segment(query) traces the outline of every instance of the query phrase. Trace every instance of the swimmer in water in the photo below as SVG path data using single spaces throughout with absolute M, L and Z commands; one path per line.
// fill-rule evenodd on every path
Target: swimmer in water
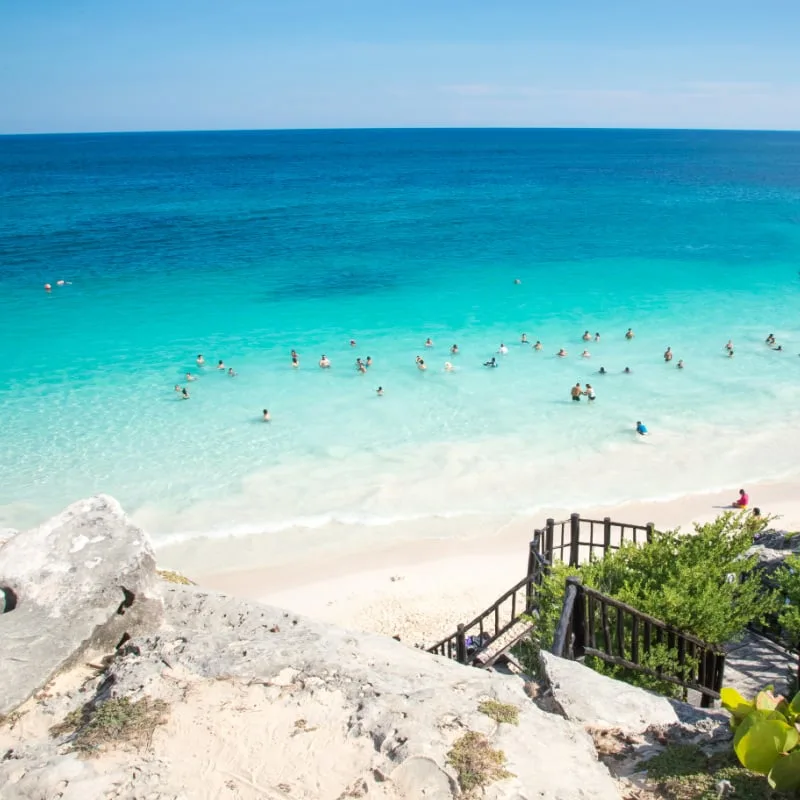
M 725 346 L 725 350 L 730 351 L 734 349 L 734 347 L 733 343 L 731 339 L 729 339 Z
M 677 366 L 678 369 L 684 369 L 684 363 L 682 359 L 678 361 L 676 366 Z
M 645 436 L 649 433 L 647 428 L 641 421 L 637 421 L 635 427 L 636 433 L 641 436 Z
M 599 370 L 599 374 L 604 375 L 608 374 L 607 373 L 604 367 L 600 366 L 602 367 Z
M 190 399 L 190 396 L 188 390 L 184 387 L 182 391 L 181 399 Z
M 431 338 L 427 338 L 425 342 L 425 347 L 433 347 L 434 345 Z
M 174 387 L 174 391 L 177 393 L 181 393 L 183 388 L 178 385 L 175 385 Z
M 626 366 L 623 371 L 624 374 L 632 374 L 632 370 L 628 367 Z
M 543 347 L 542 343 L 538 340 L 537 340 L 533 347 L 535 350 L 540 351 L 544 348 Z
M 428 368 L 427 367 L 423 359 L 419 358 L 417 362 L 417 366 L 419 370 L 424 371 Z
M 588 350 L 584 350 L 582 354 L 582 357 L 585 358 L 590 358 L 591 356 Z
M 459 349 L 457 344 L 453 344 L 450 349 L 450 353 L 453 355 L 459 354 Z
M 631 340 L 635 335 L 631 328 L 629 328 L 626 332 L 625 337 L 627 340 Z
M 330 368 L 331 365 L 329 360 L 325 354 L 323 354 L 320 359 L 319 363 L 319 367 L 325 369 Z
M 358 358 L 357 367 L 358 371 L 362 374 L 366 374 L 367 370 L 367 368 L 365 364 L 359 359 Z
M 422 361 L 421 357 L 418 355 L 417 357 L 416 355 L 415 361 L 417 365 Z
M 556 355 L 559 357 L 566 357 L 568 354 L 566 350 L 562 348 L 563 349 L 560 349 Z
M 514 284 L 517 285 L 521 284 L 521 280 L 517 278 L 515 279 L 514 280 Z
M 571 390 L 571 397 L 573 402 L 580 402 L 583 391 L 579 381 Z
M 770 333 L 766 339 L 765 342 L 769 345 L 774 345 L 776 341 L 774 334 Z
M 772 349 L 779 352 L 783 351 L 783 349 L 782 345 L 778 345 L 777 347 L 773 347 Z
M 586 330 L 581 338 L 585 341 L 590 341 L 591 339 L 591 335 L 589 331 L 590 330 Z
M 448 361 L 449 362 L 445 362 L 444 366 L 444 370 L 447 371 L 453 371 L 453 367 L 452 363 Z
M 185 380 L 188 382 L 195 381 L 197 377 L 193 376 L 189 371 L 185 375 Z
M 508 349 L 504 344 L 502 342 L 498 350 L 499 354 L 504 355 L 508 354 Z
M 601 337 L 599 332 L 596 332 L 594 337 L 594 341 L 597 342 L 599 342 Z
M 673 358 L 673 354 L 671 350 L 671 347 L 668 346 L 664 354 L 664 358 L 665 362 L 670 362 Z
M 491 359 L 483 364 L 486 367 L 492 368 L 496 368 L 498 366 L 497 361 L 495 357 L 492 357 Z
M 266 422 L 270 422 L 271 418 L 268 409 L 263 409 L 262 414 L 262 421 Z
M 352 339 L 351 339 L 349 343 L 351 347 L 356 347 L 356 340 Z
M 596 400 L 596 395 L 592 386 L 587 383 L 584 393 L 587 397 L 590 403 Z
M 367 356 L 365 363 L 365 365 L 368 369 L 372 364 L 372 360 L 370 356 Z
M 218 362 L 217 369 L 220 370 L 225 370 L 225 366 L 223 361 L 221 358 Z
M 520 340 L 522 344 L 527 344 L 529 343 L 528 338 L 526 333 L 522 333 L 521 338 L 521 340 Z
M 229 377 L 236 377 L 237 375 L 233 368 L 229 368 L 227 373 Z
M 205 365 L 205 361 L 203 355 L 199 354 L 196 359 L 196 363 L 198 367 L 202 367 Z
M 291 364 L 292 368 L 299 368 L 299 359 L 296 353 L 293 352 L 292 356 L 291 357 Z
M 379 397 L 384 395 L 384 391 L 382 386 L 379 386 L 376 391 L 377 396 L 379 396 Z

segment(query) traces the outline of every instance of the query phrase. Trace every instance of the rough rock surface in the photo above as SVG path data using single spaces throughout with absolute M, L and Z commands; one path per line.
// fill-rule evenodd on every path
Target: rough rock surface
M 4 589 L 2 603 L 5 613 L 0 613 L 0 662 L 3 666 L 0 687 L 0 716 L 11 712 L 43 686 L 55 675 L 78 660 L 87 648 L 112 649 L 124 635 L 159 625 L 162 608 L 156 577 L 153 552 L 147 536 L 130 522 L 114 498 L 100 496 L 77 502 L 40 527 L 14 536 L 0 548 L 0 587 Z
M 621 682 L 600 674 L 577 662 L 563 659 L 543 651 L 540 657 L 542 665 L 554 702 L 568 720 L 592 727 L 618 728 L 630 734 L 643 733 L 647 728 L 697 723 L 700 719 L 707 719 L 724 726 L 728 722 L 725 712 L 701 710 L 688 705 Z
M 158 632 L 133 639 L 103 673 L 32 705 L 13 730 L 0 732 L 0 750 L 11 747 L 14 757 L 0 762 L 0 782 L 10 800 L 47 797 L 45 789 L 60 780 L 64 798 L 281 798 L 335 800 L 351 796 L 404 799 L 460 797 L 456 774 L 446 757 L 456 740 L 469 730 L 485 734 L 493 747 L 504 751 L 511 776 L 487 787 L 484 797 L 492 799 L 615 800 L 620 796 L 608 770 L 599 762 L 590 737 L 579 727 L 557 715 L 545 713 L 528 699 L 521 680 L 466 667 L 413 649 L 387 638 L 347 631 L 298 617 L 282 610 L 185 587 L 165 585 L 165 623 Z M 171 706 L 167 723 L 155 731 L 148 753 L 117 753 L 113 759 L 80 760 L 64 750 L 68 740 L 14 735 L 22 730 L 45 730 L 74 708 L 97 697 L 161 698 Z M 519 725 L 499 724 L 477 710 L 481 700 L 495 699 L 519 708 Z

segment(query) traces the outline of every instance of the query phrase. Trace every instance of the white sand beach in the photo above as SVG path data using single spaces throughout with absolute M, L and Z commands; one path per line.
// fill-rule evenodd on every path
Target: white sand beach
M 652 522 L 659 528 L 691 529 L 692 523 L 712 521 L 736 497 L 736 488 L 727 491 L 692 495 L 658 503 L 632 503 L 619 506 L 581 509 L 551 509 L 538 518 L 468 518 L 431 520 L 422 540 L 415 528 L 415 542 L 381 548 L 378 544 L 368 552 L 315 555 L 314 559 L 243 569 L 215 570 L 209 565 L 224 563 L 232 554 L 213 556 L 225 546 L 224 541 L 192 542 L 191 553 L 175 546 L 158 555 L 163 565 L 181 569 L 204 587 L 264 601 L 346 627 L 400 637 L 406 643 L 430 645 L 485 608 L 526 573 L 527 547 L 535 528 L 543 526 L 547 517 L 564 519 L 574 510 L 584 517 L 640 524 Z M 759 507 L 763 513 L 777 516 L 773 526 L 790 530 L 800 529 L 800 501 L 795 483 L 769 482 L 749 487 L 751 507 Z M 258 563 L 257 541 L 229 540 L 227 547 L 239 549 L 254 564 Z M 401 538 L 394 530 L 386 532 L 387 541 Z

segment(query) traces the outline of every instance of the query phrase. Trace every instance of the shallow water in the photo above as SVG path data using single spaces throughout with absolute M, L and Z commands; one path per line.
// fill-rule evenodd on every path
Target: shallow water
M 76 498 L 100 491 L 114 494 L 160 542 L 197 535 L 260 531 L 275 537 L 293 525 L 320 526 L 330 519 L 363 524 L 365 542 L 391 520 L 593 504 L 660 497 L 796 473 L 797 392 L 800 387 L 800 134 L 754 133 L 482 130 L 171 134 L 0 138 L 0 324 L 5 342 L 0 400 L 0 528 L 35 524 Z M 568 390 L 578 380 L 595 386 L 597 402 L 571 403 Z M 200 374 L 186 403 L 172 391 L 187 370 Z M 482 366 L 503 341 L 511 350 L 495 371 Z M 667 345 L 687 364 L 682 372 L 661 359 Z M 366 376 L 355 372 L 354 359 L 370 355 L 375 362 Z M 518 343 L 522 331 L 545 344 L 542 353 Z M 602 333 L 582 360 L 583 330 Z M 762 343 L 771 331 L 787 350 L 777 354 Z M 220 357 L 240 374 L 233 379 L 213 368 Z M 653 435 L 641 440 L 631 429 L 643 419 Z M 334 363 L 330 372 L 316 368 L 322 352 Z M 301 369 L 290 369 L 290 349 L 300 351 Z M 193 360 L 202 351 L 209 366 L 198 372 Z M 414 368 L 417 354 L 430 364 L 425 374 Z M 723 350 L 729 337 L 736 343 L 733 360 Z M 259 421 L 263 407 L 271 409 L 272 423 Z

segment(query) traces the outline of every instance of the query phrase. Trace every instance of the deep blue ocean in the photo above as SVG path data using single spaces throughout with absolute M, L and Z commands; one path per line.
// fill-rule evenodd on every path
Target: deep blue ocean
M 176 133 L 0 137 L 0 324 L 4 343 L 0 384 L 0 528 L 36 524 L 75 499 L 102 491 L 113 494 L 157 539 L 261 531 L 266 535 L 334 520 L 362 528 L 365 539 L 383 521 L 496 511 L 533 512 L 539 507 L 657 498 L 795 474 L 800 364 L 800 133 L 577 130 L 389 130 L 371 131 Z M 570 387 L 577 381 L 594 385 L 597 401 L 570 402 Z M 640 441 L 631 430 L 642 418 L 653 435 Z M 356 357 L 374 360 L 366 376 L 355 369 Z M 778 353 L 763 343 L 770 332 L 785 349 Z M 330 371 L 316 366 L 323 352 L 333 362 Z M 187 402 L 172 390 L 176 384 L 190 388 Z M 291 368 L 290 350 L 299 352 L 300 369 Z M 670 364 L 661 357 L 668 345 L 676 355 Z M 522 332 L 543 351 L 519 343 Z M 220 358 L 237 376 L 214 368 Z M 585 329 L 602 339 L 583 344 Z M 494 353 L 499 369 L 482 367 Z

